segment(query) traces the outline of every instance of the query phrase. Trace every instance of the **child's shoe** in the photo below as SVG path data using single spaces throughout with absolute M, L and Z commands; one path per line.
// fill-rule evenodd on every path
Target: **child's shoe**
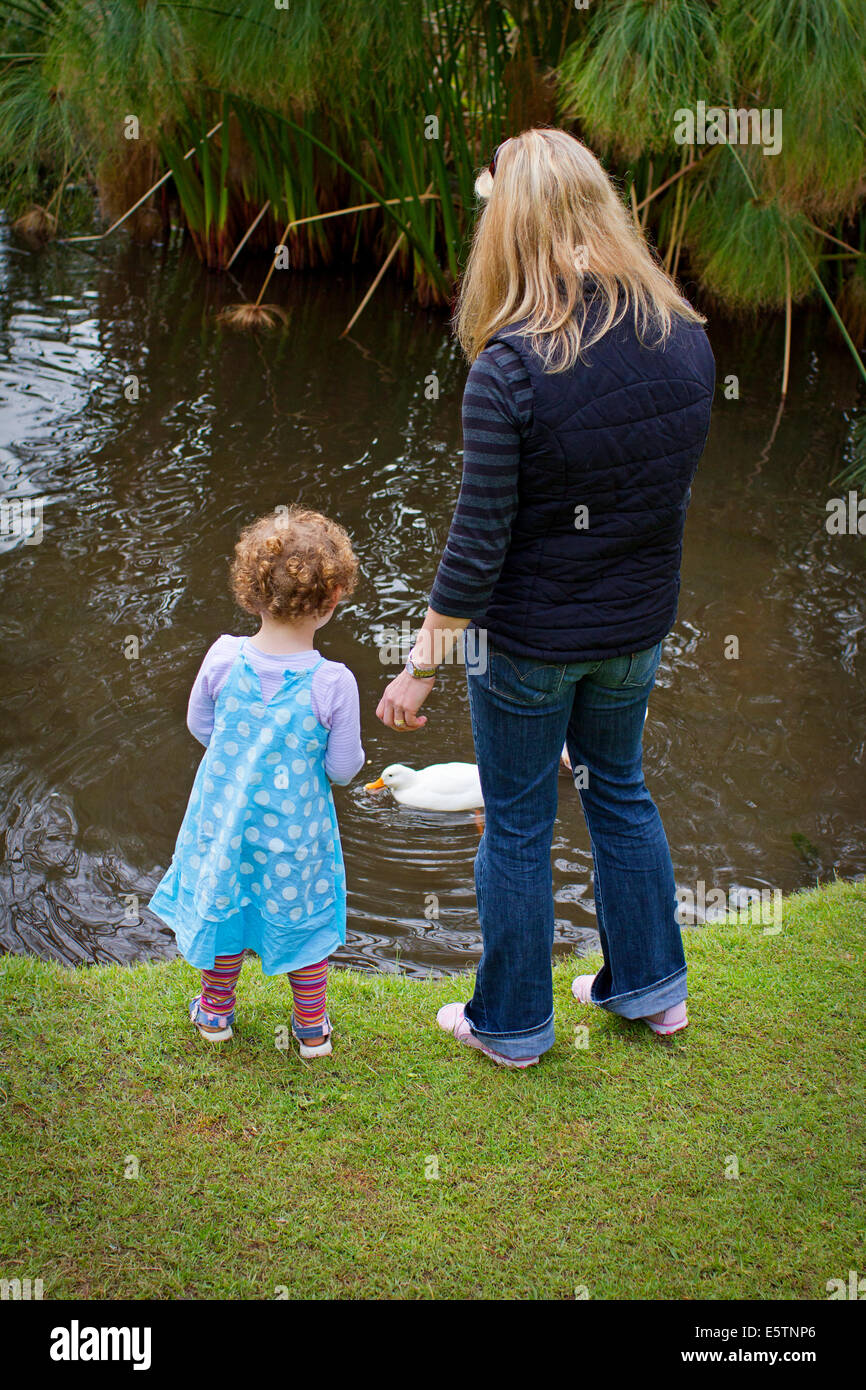
M 233 1034 L 231 1025 L 236 1017 L 234 1008 L 227 1014 L 215 1014 L 205 1011 L 201 1005 L 201 996 L 196 996 L 190 1003 L 190 1020 L 198 1030 L 201 1035 L 212 1042 L 221 1042 L 232 1038 Z
M 669 1036 L 688 1027 L 688 1020 L 685 1001 L 658 1013 L 641 1018 L 654 1033 L 660 1036 Z M 572 982 L 572 993 L 580 1003 L 592 1003 L 591 990 L 596 975 L 580 975 Z
M 326 1012 L 323 1023 L 305 1027 L 297 1025 L 293 1013 L 291 1022 L 292 1032 L 299 1044 L 301 1058 L 308 1059 L 330 1055 L 332 1051 L 331 1036 L 333 1031 L 331 1022 Z M 309 1043 L 314 1038 L 322 1040 L 315 1043 Z
M 463 1003 L 455 1002 L 444 1006 L 437 1012 L 437 1023 L 442 1029 L 451 1033 L 458 1041 L 479 1050 L 499 1065 L 516 1069 L 524 1069 L 539 1062 L 538 1055 L 521 1059 L 511 1058 L 497 1052 L 484 1045 L 472 1033 L 468 1022 L 465 1018 Z

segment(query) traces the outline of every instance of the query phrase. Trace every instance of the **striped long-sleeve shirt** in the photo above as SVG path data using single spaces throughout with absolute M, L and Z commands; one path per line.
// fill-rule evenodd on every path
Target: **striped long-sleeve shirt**
M 517 511 L 521 436 L 532 420 L 532 386 L 519 355 L 505 343 L 495 342 L 483 350 L 470 368 L 463 397 L 462 414 L 463 438 L 463 467 L 461 488 L 442 559 L 428 600 L 431 608 L 442 615 L 480 620 L 485 611 L 509 548 L 512 524 Z

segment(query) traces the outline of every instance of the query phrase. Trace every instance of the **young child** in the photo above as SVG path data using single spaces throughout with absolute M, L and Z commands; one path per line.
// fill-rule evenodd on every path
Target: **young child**
M 236 986 L 246 948 L 259 954 L 264 974 L 288 974 L 293 996 L 292 1029 L 304 1058 L 330 1054 L 332 1026 L 326 1011 L 327 956 L 346 940 L 346 898 L 343 859 L 330 782 L 345 786 L 363 767 L 357 682 L 345 665 L 323 659 L 313 648 L 314 633 L 328 622 L 341 598 L 353 592 L 358 568 L 346 530 L 321 514 L 296 507 L 258 519 L 240 534 L 230 576 L 238 605 L 261 619 L 255 637 L 221 636 L 208 651 L 191 691 L 187 721 L 191 733 L 205 745 L 171 863 L 149 906 L 173 930 L 184 959 L 201 970 L 201 993 L 192 1000 L 190 1018 L 203 1036 L 217 1043 L 232 1036 Z

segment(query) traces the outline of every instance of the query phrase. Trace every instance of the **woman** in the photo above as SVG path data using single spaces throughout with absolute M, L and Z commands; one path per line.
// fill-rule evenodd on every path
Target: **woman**
M 554 927 L 551 852 L 561 751 L 565 742 L 592 841 L 597 921 L 605 961 L 600 973 L 574 980 L 574 995 L 668 1035 L 686 1026 L 686 968 L 677 916 L 674 873 L 665 834 L 642 773 L 642 737 L 648 697 L 677 606 L 683 529 L 692 478 L 707 438 L 715 365 L 703 322 L 657 263 L 595 156 L 563 130 L 534 129 L 505 141 L 475 187 L 487 203 L 480 215 L 457 305 L 456 333 L 471 364 L 463 401 L 464 462 L 461 490 L 427 615 L 405 671 L 388 685 L 376 712 L 388 727 L 411 732 L 427 721 L 417 713 L 432 688 L 445 642 L 473 623 L 486 658 L 467 670 L 473 736 L 485 803 L 485 828 L 474 867 L 483 949 L 472 1000 L 440 1009 L 438 1023 L 503 1066 L 529 1067 L 554 1043 L 551 959 Z

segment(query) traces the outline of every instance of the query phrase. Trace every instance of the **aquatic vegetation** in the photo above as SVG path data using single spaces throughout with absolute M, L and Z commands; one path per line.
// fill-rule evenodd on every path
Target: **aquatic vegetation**
M 782 257 L 775 254 L 750 292 L 756 239 L 772 240 L 781 218 L 821 218 L 836 236 L 863 211 L 866 92 L 859 0 L 823 0 L 793 9 L 782 0 L 681 0 L 675 5 L 619 0 L 581 12 L 553 4 L 408 1 L 394 25 L 391 6 L 348 0 L 336 15 L 319 0 L 268 12 L 238 5 L 122 0 L 92 5 L 80 0 L 18 0 L 6 7 L 0 92 L 0 156 L 20 197 L 60 184 L 72 164 L 81 159 L 109 217 L 119 215 L 167 167 L 183 224 L 208 265 L 223 266 L 266 203 L 269 210 L 246 245 L 271 248 L 277 225 L 359 202 L 361 190 L 374 201 L 411 197 L 429 185 L 436 199 L 333 225 L 310 224 L 292 235 L 293 265 L 325 264 L 364 249 L 378 254 L 388 218 L 407 239 L 397 259 L 424 299 L 449 299 L 474 206 L 473 179 L 500 138 L 527 121 L 565 120 L 612 161 L 670 263 L 682 251 L 700 261 L 707 288 L 726 302 L 784 306 L 788 293 Z M 755 191 L 752 216 L 742 208 L 753 198 L 728 149 L 676 142 L 677 114 L 702 103 L 736 111 L 779 111 L 785 135 L 772 158 L 750 145 L 743 153 Z M 808 254 L 817 265 L 822 244 L 812 238 Z M 810 288 L 799 271 L 793 297 Z
M 39 237 L 68 232 L 60 202 L 71 169 L 97 189 L 105 218 L 118 218 L 167 171 L 171 175 L 129 220 L 133 234 L 146 237 L 180 224 L 207 266 L 223 269 L 240 252 L 273 251 L 286 224 L 292 269 L 363 259 L 381 267 L 387 256 L 424 304 L 450 302 L 475 212 L 474 178 L 500 140 L 526 124 L 560 121 L 590 142 L 621 180 L 623 193 L 671 272 L 727 308 L 786 311 L 797 301 L 820 298 L 829 305 L 866 379 L 857 349 L 866 338 L 866 178 L 866 74 L 863 0 L 812 0 L 808 7 L 779 0 L 614 0 L 582 10 L 548 0 L 404 0 L 395 24 L 393 5 L 347 0 L 337 9 L 320 1 L 255 9 L 227 0 L 96 0 L 8 0 L 0 25 L 4 67 L 0 76 L 0 163 L 8 174 L 10 210 L 27 213 Z M 322 214 L 362 206 L 350 216 L 324 219 Z

